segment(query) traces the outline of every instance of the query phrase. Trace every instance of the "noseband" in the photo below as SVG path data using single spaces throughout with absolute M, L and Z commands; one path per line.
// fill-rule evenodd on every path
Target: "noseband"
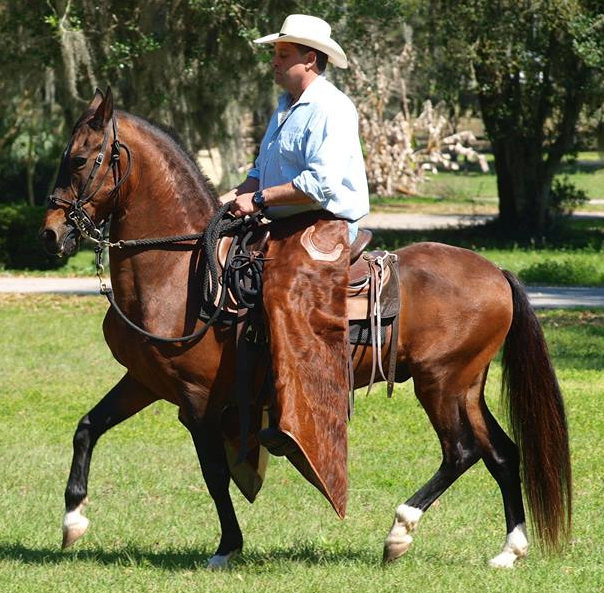
M 117 119 L 112 115 L 112 127 L 106 126 L 100 151 L 95 159 L 93 166 L 84 185 L 76 192 L 70 179 L 70 189 L 75 198 L 70 200 L 53 193 L 48 198 L 48 205 L 53 206 L 62 205 L 70 208 L 67 215 L 81 235 L 96 242 L 103 240 L 102 232 L 87 212 L 84 207 L 98 192 L 103 185 L 106 177 L 110 170 L 113 172 L 114 186 L 108 194 L 110 198 L 116 199 L 119 189 L 128 177 L 131 170 L 131 155 L 127 145 L 120 143 L 118 135 Z M 92 185 L 104 161 L 111 128 L 113 129 L 114 140 L 111 144 L 110 164 L 94 190 L 90 191 Z M 120 178 L 120 150 L 126 151 L 127 163 L 125 174 Z

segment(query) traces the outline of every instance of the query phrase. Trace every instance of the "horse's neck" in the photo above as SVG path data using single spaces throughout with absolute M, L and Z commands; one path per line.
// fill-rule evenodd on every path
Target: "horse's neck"
M 169 143 L 159 144 L 156 138 L 148 134 L 139 136 L 132 140 L 131 150 L 133 155 L 131 182 L 120 197 L 121 206 L 117 219 L 116 229 L 120 239 L 167 236 L 195 233 L 203 230 L 217 207 L 217 203 L 210 189 L 192 163 Z
M 210 189 L 192 163 L 169 142 L 161 143 L 162 138 L 151 135 L 138 134 L 122 125 L 125 130 L 124 140 L 132 154 L 132 172 L 118 199 L 119 208 L 111 223 L 111 236 L 113 241 L 135 239 L 168 237 L 201 232 L 217 208 L 217 202 Z M 192 250 L 177 251 L 166 248 L 112 250 L 111 261 L 111 275 L 116 293 L 132 295 L 141 300 L 151 293 L 162 293 L 172 283 L 179 283 L 185 291 L 187 284 L 187 272 L 198 252 Z

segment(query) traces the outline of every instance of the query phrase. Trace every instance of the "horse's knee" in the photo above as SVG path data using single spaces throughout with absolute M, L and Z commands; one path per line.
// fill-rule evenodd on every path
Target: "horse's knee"
M 73 441 L 73 445 L 74 449 L 80 450 L 87 447 L 91 444 L 91 424 L 88 415 L 85 415 L 79 422 L 74 434 Z
M 466 435 L 465 438 L 456 440 L 443 446 L 443 459 L 439 472 L 448 478 L 454 480 L 462 474 L 480 459 L 480 452 L 478 444 L 472 435 Z

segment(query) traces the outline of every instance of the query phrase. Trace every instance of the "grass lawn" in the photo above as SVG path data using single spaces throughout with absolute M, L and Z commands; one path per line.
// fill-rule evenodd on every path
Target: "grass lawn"
M 154 405 L 101 439 L 93 456 L 90 486 L 90 531 L 71 551 L 60 552 L 63 492 L 71 458 L 71 440 L 77 421 L 123 373 L 104 345 L 99 325 L 107 305 L 99 297 L 0 296 L 0 359 L 2 363 L 0 445 L 0 513 L 4 520 L 0 538 L 0 591 L 23 592 L 243 592 L 307 591 L 336 592 L 535 592 L 604 591 L 604 553 L 601 512 L 604 464 L 596 452 L 601 448 L 604 425 L 601 402 L 604 361 L 604 311 L 552 311 L 540 313 L 567 405 L 574 470 L 575 517 L 572 543 L 560 556 L 544 557 L 536 545 L 514 571 L 487 569 L 486 561 L 500 551 L 505 534 L 499 490 L 481 463 L 460 479 L 422 520 L 415 542 L 406 557 L 384 569 L 380 563 L 382 542 L 391 524 L 394 508 L 432 475 L 441 460 L 437 439 L 409 384 L 398 386 L 391 401 L 379 387 L 368 398 L 358 392 L 356 413 L 350 426 L 350 497 L 348 517 L 340 522 L 323 498 L 283 460 L 271 459 L 266 485 L 253 506 L 232 489 L 246 541 L 244 552 L 229 573 L 210 573 L 202 568 L 218 541 L 217 519 L 199 471 L 191 440 L 176 419 L 176 409 L 166 404 Z M 487 389 L 491 407 L 498 416 L 499 365 L 494 363 Z
M 519 243 L 512 237 L 498 230 L 496 225 L 415 231 L 411 230 L 375 230 L 371 247 L 393 250 L 415 242 L 426 241 L 436 241 L 476 250 L 495 263 L 520 275 L 525 283 L 541 285 L 596 286 L 604 286 L 604 217 L 569 219 L 555 231 L 538 243 Z M 46 272 L 42 271 L 11 271 L 3 270 L 1 274 L 22 274 L 36 276 L 84 276 L 91 277 L 95 275 L 94 252 L 89 249 L 83 249 L 70 258 L 63 268 Z M 430 210 L 430 206 L 443 201 L 430 198 L 414 198 L 417 208 Z
M 39 277 L 76 276 L 93 276 L 96 274 L 95 261 L 95 252 L 90 248 L 85 247 L 69 258 L 64 266 L 50 270 L 30 270 L 0 269 L 1 275 L 23 275 Z
M 486 174 L 479 172 L 473 164 L 469 170 L 454 172 L 442 172 L 428 177 L 426 182 L 419 187 L 419 195 L 411 197 L 391 197 L 374 198 L 372 204 L 373 210 L 441 214 L 497 214 L 498 207 L 496 178 L 492 156 L 489 157 L 490 172 Z M 559 177 L 567 176 L 577 189 L 584 191 L 590 200 L 604 200 L 604 161 L 597 152 L 583 152 L 578 155 L 576 160 L 567 159 L 559 173 Z M 577 208 L 577 213 L 588 211 L 604 211 L 604 204 L 588 203 Z

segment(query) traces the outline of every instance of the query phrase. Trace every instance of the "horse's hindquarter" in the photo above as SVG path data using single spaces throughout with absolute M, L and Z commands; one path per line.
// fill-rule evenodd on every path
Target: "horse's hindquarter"
M 436 243 L 418 243 L 398 251 L 401 289 L 401 312 L 399 342 L 399 360 L 409 366 L 412 376 L 415 369 L 428 365 L 463 369 L 471 374 L 480 372 L 496 353 L 502 344 L 511 324 L 513 306 L 509 284 L 498 268 L 481 256 L 471 251 Z

